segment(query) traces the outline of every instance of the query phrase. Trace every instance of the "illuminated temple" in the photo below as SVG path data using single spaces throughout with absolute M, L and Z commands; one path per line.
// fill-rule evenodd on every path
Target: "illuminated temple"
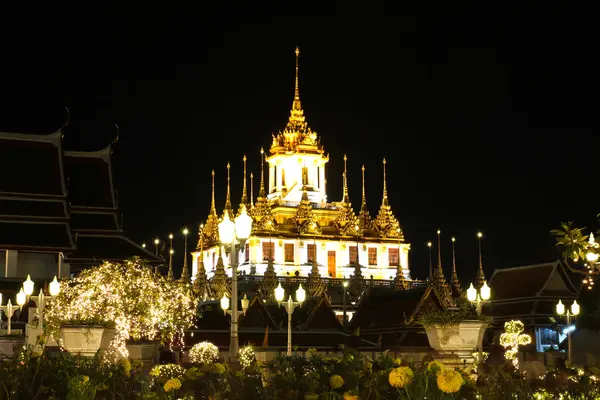
M 299 52 L 296 48 L 296 72 L 294 97 L 289 118 L 285 128 L 273 136 L 270 147 L 266 153 L 261 148 L 261 169 L 258 196 L 254 200 L 252 185 L 248 196 L 246 165 L 246 157 L 243 158 L 244 172 L 242 197 L 237 211 L 233 209 L 230 193 L 230 166 L 227 164 L 227 195 L 223 210 L 218 212 L 214 198 L 214 170 L 212 174 L 212 199 L 208 217 L 200 229 L 197 249 L 193 254 L 193 277 L 199 273 L 198 268 L 204 269 L 209 278 L 218 270 L 220 256 L 227 275 L 230 275 L 229 260 L 218 241 L 218 223 L 226 211 L 231 216 L 236 216 L 245 206 L 254 220 L 252 234 L 238 258 L 242 274 L 260 276 L 272 272 L 279 276 L 308 276 L 318 273 L 320 277 L 343 278 L 358 274 L 368 279 L 387 280 L 398 278 L 410 280 L 408 257 L 410 246 L 405 240 L 400 225 L 389 204 L 386 183 L 386 159 L 382 160 L 383 191 L 378 213 L 373 215 L 369 211 L 365 194 L 365 168 L 362 166 L 362 194 L 360 210 L 356 213 L 350 200 L 347 182 L 347 159 L 344 154 L 343 195 L 340 201 L 330 201 L 327 194 L 326 170 L 329 159 L 318 134 L 309 127 L 300 101 L 298 74 Z M 268 182 L 265 176 L 268 167 Z

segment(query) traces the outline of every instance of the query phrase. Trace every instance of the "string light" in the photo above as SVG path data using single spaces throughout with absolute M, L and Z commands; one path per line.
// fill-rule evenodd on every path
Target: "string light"
M 217 346 L 208 341 L 204 341 L 196 344 L 190 349 L 189 354 L 190 361 L 195 364 L 206 364 L 213 363 L 217 361 L 219 357 L 219 350 Z

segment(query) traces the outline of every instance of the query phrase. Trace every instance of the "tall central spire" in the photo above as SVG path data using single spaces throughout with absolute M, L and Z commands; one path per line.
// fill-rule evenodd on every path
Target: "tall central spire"
M 383 162 L 383 192 L 382 205 L 388 205 L 388 200 L 386 172 L 386 160 L 384 157 Z
M 215 194 L 215 173 L 214 168 L 211 173 L 212 179 L 212 188 L 211 203 L 210 214 L 212 215 L 216 215 Z
M 260 180 L 259 197 L 264 198 L 266 198 L 266 194 L 264 182 L 264 150 L 261 146 L 261 175 Z
M 295 75 L 295 86 L 294 99 L 293 103 L 292 110 L 302 110 L 300 98 L 299 93 L 299 53 L 300 55 L 299 47 L 296 47 L 295 54 L 296 54 Z
M 243 186 L 241 202 L 240 203 L 238 213 L 240 213 L 242 209 L 242 206 L 245 206 L 248 210 L 248 206 L 247 185 L 247 171 L 246 164 L 247 158 L 245 154 L 243 157 L 243 174 L 244 172 L 243 181 Z

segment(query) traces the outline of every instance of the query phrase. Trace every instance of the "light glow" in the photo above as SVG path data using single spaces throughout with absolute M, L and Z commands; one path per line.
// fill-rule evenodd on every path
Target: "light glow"
M 219 238 L 220 242 L 224 245 L 231 245 L 235 238 L 235 226 L 234 222 L 232 222 L 230 218 L 227 210 L 225 210 L 222 220 L 218 225 Z
M 55 275 L 53 280 L 49 285 L 49 292 L 52 297 L 53 297 L 57 296 L 60 292 L 60 284 L 57 280 L 57 278 Z
M 29 273 L 27 276 L 27 280 L 23 282 L 23 289 L 26 296 L 31 296 L 34 290 L 34 283 L 31 279 Z
M 252 228 L 252 224 L 253 220 L 248 214 L 245 205 L 243 205 L 240 213 L 235 219 L 235 233 L 237 237 L 241 240 L 246 240 L 250 236 Z
M 26 300 L 26 295 L 22 287 L 19 293 L 18 291 L 17 297 L 16 295 L 17 304 L 19 307 L 23 307 L 24 304 L 25 306 Z
M 228 297 L 224 294 L 220 301 L 221 308 L 222 308 L 225 313 L 226 313 L 229 308 L 230 305 L 230 301 Z
M 481 287 L 480 292 L 481 299 L 485 301 L 489 300 L 491 296 L 491 290 L 489 286 L 488 287 L 487 282 L 484 282 L 484 285 Z
M 580 306 L 575 299 L 571 307 L 571 311 L 572 315 L 577 316 L 580 312 Z
M 476 301 L 477 297 L 477 291 L 474 287 L 472 282 L 467 290 L 467 299 L 471 302 L 472 302 Z
M 278 302 L 282 302 L 284 298 L 285 292 L 284 288 L 281 285 L 281 281 L 278 286 L 274 291 L 275 291 L 275 297 Z
M 306 291 L 303 289 L 301 284 L 300 283 L 299 287 L 296 292 L 296 300 L 301 303 L 304 302 L 304 301 L 306 297 Z
M 558 315 L 564 315 L 565 313 L 565 307 L 561 300 L 559 298 L 559 301 L 556 306 L 556 311 Z

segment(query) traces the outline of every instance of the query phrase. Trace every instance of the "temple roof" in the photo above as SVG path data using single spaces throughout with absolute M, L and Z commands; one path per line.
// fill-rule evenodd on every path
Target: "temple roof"
M 97 152 L 65 152 L 65 163 L 66 175 L 69 180 L 69 199 L 73 207 L 100 208 L 106 208 L 113 209 L 117 207 L 115 191 L 113 184 L 111 159 L 110 156 L 111 150 L 110 146 Z

